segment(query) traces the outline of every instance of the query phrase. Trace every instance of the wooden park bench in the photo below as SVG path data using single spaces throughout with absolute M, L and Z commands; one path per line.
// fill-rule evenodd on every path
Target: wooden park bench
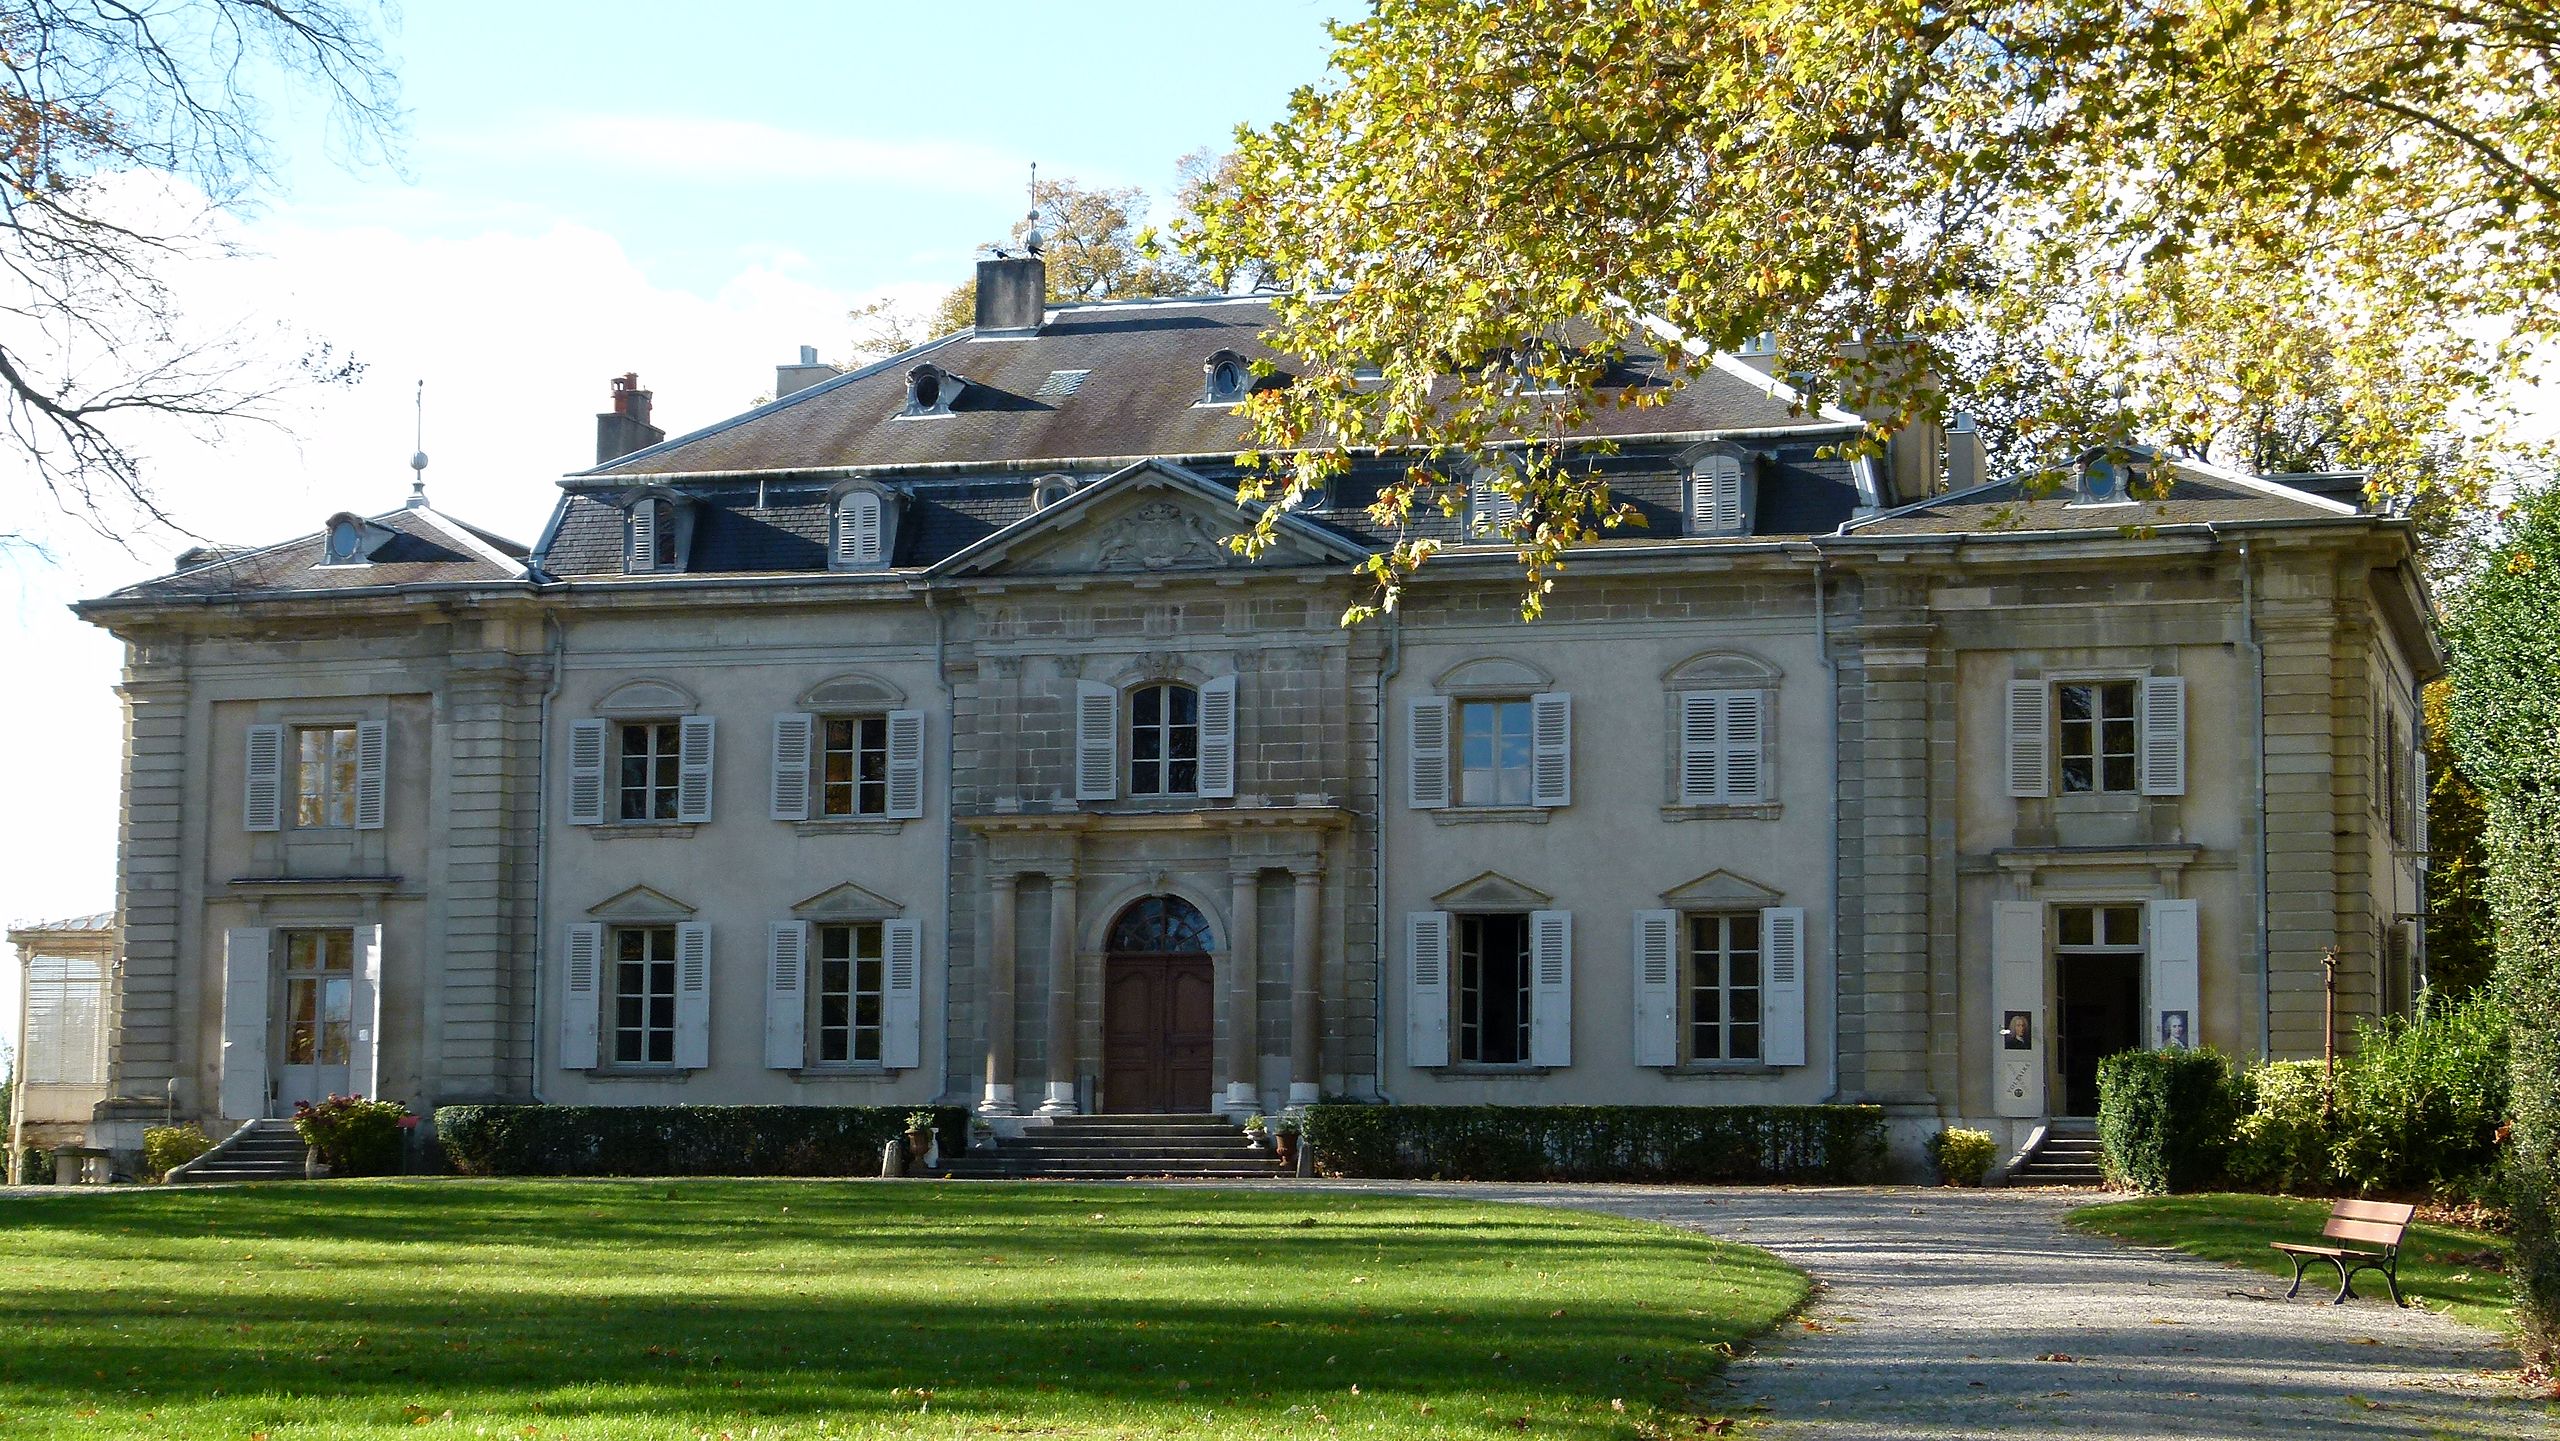
M 2337 1268 L 2341 1286 L 2332 1304 L 2342 1304 L 2352 1293 L 2352 1280 L 2357 1273 L 2368 1270 L 2384 1274 L 2395 1305 L 2406 1305 L 2397 1289 L 2396 1269 L 2401 1240 L 2415 1212 L 2415 1205 L 2347 1199 L 2334 1204 L 2323 1230 L 2323 1238 L 2336 1244 L 2320 1245 L 2274 1242 L 2273 1248 L 2287 1255 L 2294 1267 L 2293 1281 L 2285 1296 L 2297 1296 L 2305 1265 L 2314 1258 L 2327 1260 Z

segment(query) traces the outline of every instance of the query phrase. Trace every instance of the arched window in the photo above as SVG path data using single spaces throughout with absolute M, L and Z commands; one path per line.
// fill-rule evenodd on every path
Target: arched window
M 1748 499 L 1745 467 L 1739 456 L 1720 453 L 1708 455 L 1697 462 L 1691 471 L 1689 507 L 1692 535 L 1738 535 L 1748 533 Z
M 326 547 L 327 563 L 334 565 L 354 564 L 361 558 L 364 539 L 364 529 L 361 523 L 350 516 L 342 516 L 333 520 L 327 528 Z
M 835 510 L 833 557 L 838 568 L 871 568 L 886 563 L 881 497 L 874 491 L 858 489 L 847 492 L 838 499 Z
M 2143 449 L 2130 447 L 2097 447 L 2081 456 L 2077 504 L 2106 505 L 2132 502 L 2140 498 L 2138 492 L 2148 482 L 2153 456 Z
M 1134 796 L 1199 794 L 1200 765 L 1199 693 L 1190 686 L 1167 682 L 1142 686 L 1129 692 L 1129 793 Z
M 1039 477 L 1033 484 L 1033 498 L 1035 509 L 1044 509 L 1065 499 L 1075 491 L 1074 479 L 1064 474 L 1050 474 Z
M 1242 357 L 1230 350 L 1220 350 L 1204 361 L 1204 403 L 1214 405 L 1234 404 L 1244 400 L 1251 387 L 1250 372 Z
M 1211 951 L 1213 938 L 1207 919 L 1190 903 L 1173 895 L 1150 895 L 1132 903 L 1121 912 L 1110 929 L 1106 948 L 1117 953 L 1152 954 L 1199 954 Z
M 633 573 L 677 569 L 680 553 L 678 528 L 674 504 L 662 498 L 646 498 L 631 505 L 626 515 L 626 568 Z
M 916 365 L 907 374 L 905 416 L 948 415 L 966 387 L 965 380 L 930 363 Z

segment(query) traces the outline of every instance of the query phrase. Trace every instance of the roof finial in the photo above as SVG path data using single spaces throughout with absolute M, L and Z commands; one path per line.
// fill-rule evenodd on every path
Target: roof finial
M 1031 162 L 1027 192 L 1030 202 L 1030 209 L 1026 217 L 1026 228 L 1023 242 L 1027 254 L 1038 257 L 1042 252 L 1046 240 L 1038 226 L 1039 214 L 1038 210 L 1039 198 L 1036 162 Z
M 409 508 L 421 508 L 428 504 L 424 481 L 424 472 L 430 461 L 423 449 L 423 396 L 424 382 L 422 377 L 417 383 L 415 406 L 416 413 L 415 438 L 416 448 L 410 463 L 413 473 L 412 491 L 407 503 Z

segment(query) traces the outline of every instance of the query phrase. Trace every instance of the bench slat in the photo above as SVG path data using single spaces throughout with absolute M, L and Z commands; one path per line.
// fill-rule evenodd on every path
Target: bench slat
M 2323 1234 L 2330 1239 L 2365 1242 L 2383 1246 L 2395 1246 L 2400 1243 L 2405 1229 L 2405 1224 L 2352 1219 L 2333 1216 L 2324 1227 Z
M 2392 1203 L 2344 1198 L 2334 1205 L 2332 1215 L 2339 1218 L 2406 1225 L 2413 1219 L 2416 1207 L 2409 1203 Z

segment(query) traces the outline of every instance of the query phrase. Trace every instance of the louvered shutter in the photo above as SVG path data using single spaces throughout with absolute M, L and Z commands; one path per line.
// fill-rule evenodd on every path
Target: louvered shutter
M 1518 516 L 1517 498 L 1498 485 L 1496 473 L 1489 468 L 1476 471 L 1469 487 L 1468 527 L 1471 539 L 1498 540 L 1505 538 Z
M 1761 910 L 1762 1059 L 1772 1066 L 1802 1066 L 1806 1056 L 1805 913 L 1801 907 L 1771 907 Z
M 1546 693 L 1531 697 L 1533 750 L 1532 805 L 1558 808 L 1571 803 L 1571 695 L 1567 693 Z
M 883 923 L 884 979 L 882 1049 L 882 1065 L 892 1069 L 909 1069 L 920 1065 L 921 1023 L 921 927 L 917 921 L 893 920 Z
M 387 726 L 384 721 L 361 721 L 357 727 L 357 762 L 355 796 L 355 828 L 362 830 L 384 829 L 387 817 Z
M 1449 990 L 1450 915 L 1444 911 L 1410 912 L 1407 918 L 1407 1063 L 1414 1067 L 1440 1067 L 1449 1064 Z
M 2155 900 L 2147 905 L 2150 934 L 2148 952 L 2151 1025 L 2145 1043 L 2155 1049 L 2167 1047 L 2174 1039 L 2168 1016 L 2174 1013 L 2183 1018 L 2173 1034 L 2182 1049 L 2201 1045 L 2199 903 L 2194 900 Z
M 570 823 L 578 825 L 601 824 L 605 818 L 605 795 L 604 776 L 609 724 L 601 719 L 573 720 L 570 729 L 568 797 Z
M 2186 684 L 2183 677 L 2146 677 L 2141 685 L 2140 790 L 2145 796 L 2179 796 L 2186 790 Z
M 232 928 L 224 933 L 223 1003 L 219 1100 L 222 1117 L 239 1122 L 266 1116 L 268 1108 L 268 1039 L 270 1019 L 270 931 L 264 927 Z
M 1634 1060 L 1638 1066 L 1671 1066 L 1679 1063 L 1677 1026 L 1679 913 L 1671 910 L 1641 910 L 1634 914 L 1631 966 L 1634 980 Z
M 247 728 L 244 797 L 244 829 L 254 832 L 277 831 L 283 826 L 285 727 L 278 725 L 254 725 Z
M 1232 798 L 1236 793 L 1237 676 L 1229 675 L 1212 680 L 1199 687 L 1198 736 L 1199 745 L 1198 794 L 1205 798 Z
M 795 1070 L 806 1062 L 807 966 L 810 930 L 808 923 L 796 920 L 771 924 L 769 928 L 768 962 L 766 990 L 765 1064 L 768 1069 Z
M 1075 792 L 1078 801 L 1108 801 L 1117 797 L 1119 695 L 1114 687 L 1099 682 L 1079 681 L 1076 687 L 1075 735 L 1076 739 Z
M 1677 695 L 1678 765 L 1678 800 L 1683 804 L 1712 804 L 1720 798 L 1722 699 L 1717 692 L 1684 692 Z
M 1994 909 L 1992 940 L 1994 1009 L 1984 1036 L 1992 1058 L 1995 1113 L 2003 1117 L 2030 1118 L 2043 1115 L 2046 1090 L 2044 1059 L 2047 1029 L 2044 1002 L 2044 905 L 2036 902 L 1997 902 Z M 2007 1033 L 2007 1017 L 2020 1012 L 2027 1016 L 2029 1044 L 2011 1049 Z
M 2412 735 L 2413 761 L 2411 769 L 2412 801 L 2412 848 L 2423 857 L 2429 850 L 2428 808 L 2430 796 L 2426 751 L 2420 737 Z
M 1692 519 L 1696 532 L 1702 534 L 1737 534 L 1743 529 L 1743 470 L 1739 458 L 1721 455 L 1708 457 L 1695 469 L 1692 487 Z
M 599 1027 L 601 1014 L 604 928 L 601 924 L 572 924 L 566 930 L 564 1000 L 560 1020 L 560 1067 L 569 1070 L 591 1070 L 599 1065 Z
M 1543 910 L 1530 913 L 1532 978 L 1530 1060 L 1535 1066 L 1568 1067 L 1571 1060 L 1572 1012 L 1572 914 L 1566 910 Z
M 379 924 L 354 927 L 350 1002 L 352 1035 L 349 1053 L 351 1094 L 380 1100 L 381 1066 L 381 962 L 382 928 Z
M 715 719 L 708 716 L 686 716 L 681 719 L 677 818 L 679 822 L 705 823 L 711 820 L 713 799 Z
M 1410 808 L 1435 809 L 1448 806 L 1450 785 L 1449 748 L 1450 703 L 1447 698 L 1434 696 L 1410 700 L 1407 709 L 1407 738 L 1408 792 Z
M 772 730 L 771 775 L 771 818 L 781 821 L 803 821 L 809 817 L 815 716 L 797 713 L 776 714 Z
M 2009 796 L 2020 798 L 2047 797 L 2050 789 L 2050 690 L 2042 680 L 2013 680 L 2008 685 L 2006 701 L 2006 767 Z
M 707 923 L 687 922 L 676 926 L 677 970 L 675 1065 L 680 1068 L 701 1069 L 709 1066 L 711 955 L 710 927 Z
M 626 558 L 627 570 L 631 573 L 648 572 L 654 568 L 657 548 L 656 532 L 657 502 L 644 500 L 628 508 L 629 551 Z
M 886 715 L 886 816 L 893 819 L 921 818 L 924 805 L 924 713 L 920 710 L 896 710 Z
M 1750 803 L 1763 799 L 1767 793 L 1765 772 L 1766 730 L 1764 719 L 1764 695 L 1759 692 L 1731 692 L 1724 697 L 1721 741 L 1722 777 L 1721 799 L 1729 803 Z
M 845 566 L 878 566 L 883 558 L 882 544 L 883 538 L 881 502 L 878 495 L 865 491 L 847 493 L 839 502 L 836 535 L 838 564 Z

